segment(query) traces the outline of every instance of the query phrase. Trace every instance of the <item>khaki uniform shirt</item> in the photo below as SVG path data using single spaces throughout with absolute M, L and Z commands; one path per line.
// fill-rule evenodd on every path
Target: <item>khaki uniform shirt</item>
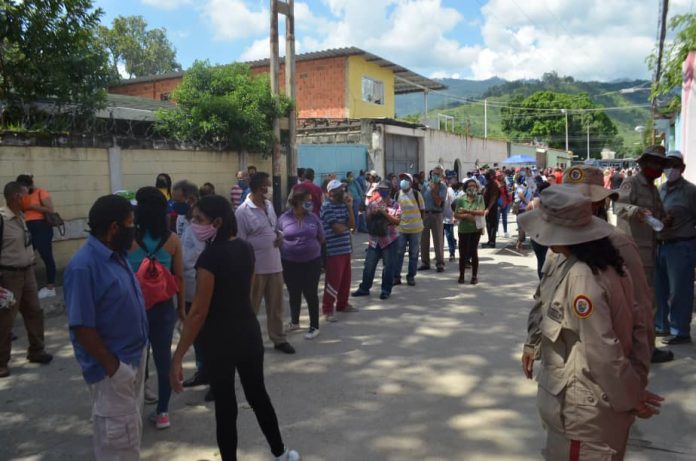
M 595 275 L 588 266 L 572 257 L 559 264 L 564 275 L 553 290 L 543 287 L 542 296 L 551 296 L 541 300 L 545 307 L 540 322 L 541 341 L 540 345 L 541 367 L 537 378 L 539 385 L 538 404 L 541 417 L 547 426 L 571 439 L 583 441 L 601 441 L 613 444 L 620 443 L 633 421 L 631 411 L 637 406 L 644 387 L 643 381 L 634 363 L 642 361 L 635 354 L 633 343 L 634 318 L 643 316 L 634 301 L 632 281 L 629 276 L 620 276 L 611 268 Z M 554 279 L 556 267 L 549 276 Z
M 6 266 L 19 268 L 23 268 L 34 264 L 34 250 L 31 244 L 31 238 L 22 214 L 16 215 L 7 207 L 2 207 L 0 210 L 4 223 L 4 229 L 1 243 L 2 247 L 0 258 L 0 266 Z
M 615 205 L 615 209 L 617 216 L 617 227 L 633 239 L 639 251 L 648 283 L 652 288 L 653 269 L 655 264 L 656 250 L 656 234 L 648 224 L 641 221 L 637 211 L 641 208 L 645 208 L 651 211 L 655 218 L 662 220 L 665 216 L 662 204 L 657 188 L 642 173 L 638 175 L 626 178 L 619 189 L 619 198 Z

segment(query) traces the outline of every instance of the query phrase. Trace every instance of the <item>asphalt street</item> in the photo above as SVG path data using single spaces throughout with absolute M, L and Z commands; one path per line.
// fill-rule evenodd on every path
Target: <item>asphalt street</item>
M 359 313 L 341 314 L 336 324 L 322 324 L 320 337 L 310 342 L 301 333 L 289 337 L 298 354 L 289 356 L 274 351 L 268 342 L 265 356 L 266 384 L 279 418 L 284 441 L 307 461 L 358 461 L 539 460 L 544 434 L 535 407 L 536 383 L 523 378 L 519 361 L 532 294 L 537 282 L 533 254 L 517 255 L 513 251 L 482 249 L 478 286 L 457 284 L 457 263 L 449 263 L 444 273 L 419 272 L 416 287 L 397 286 L 390 299 L 380 302 L 378 287 L 370 297 L 351 299 Z M 89 394 L 73 355 L 61 307 L 47 308 L 46 343 L 56 359 L 48 366 L 31 365 L 25 360 L 26 334 L 19 320 L 15 330 L 20 337 L 13 345 L 10 378 L 0 380 L 0 460 L 92 460 Z M 696 346 L 673 346 L 677 359 L 671 363 L 653 366 L 649 388 L 667 398 L 661 415 L 635 424 L 630 437 L 628 461 L 694 460 L 696 454 Z M 216 444 L 213 404 L 203 402 L 204 386 L 173 396 L 170 411 L 172 428 L 159 431 L 146 421 L 142 453 L 144 460 L 220 460 Z M 238 423 L 240 460 L 256 461 L 273 459 L 238 383 L 237 392 L 240 408 Z M 353 289 L 361 278 L 366 240 L 361 234 L 355 238 L 353 265 Z M 193 371 L 193 355 L 190 351 L 185 364 L 187 376 Z M 309 323 L 303 305 L 302 332 Z M 149 387 L 155 388 L 154 368 Z M 145 416 L 155 407 L 146 405 Z M 511 241 L 501 238 L 499 247 Z

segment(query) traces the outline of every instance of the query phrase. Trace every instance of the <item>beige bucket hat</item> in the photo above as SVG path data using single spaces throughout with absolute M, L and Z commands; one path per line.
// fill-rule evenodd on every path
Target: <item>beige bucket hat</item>
M 572 187 L 560 187 L 554 186 L 546 189 L 540 194 L 541 202 L 540 208 L 520 214 L 518 218 L 519 225 L 533 240 L 542 245 L 547 246 L 574 245 L 592 241 L 607 237 L 613 232 L 613 226 L 592 214 L 592 200 Z
M 617 200 L 619 196 L 618 192 L 604 188 L 604 182 L 603 173 L 601 169 L 595 167 L 584 165 L 576 165 L 564 171 L 562 182 L 562 186 L 575 188 L 577 191 L 590 198 L 592 202 L 598 202 L 604 200 L 609 197 L 613 200 Z

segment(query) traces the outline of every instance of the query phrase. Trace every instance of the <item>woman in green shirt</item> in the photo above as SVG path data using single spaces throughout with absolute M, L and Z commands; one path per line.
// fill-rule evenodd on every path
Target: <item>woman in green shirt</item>
M 483 225 L 479 228 L 476 222 L 478 216 L 480 221 L 485 215 L 485 206 L 483 198 L 479 193 L 479 184 L 473 177 L 464 182 L 465 195 L 459 198 L 454 202 L 453 207 L 455 214 L 455 218 L 459 220 L 458 230 L 459 238 L 459 268 L 460 272 L 458 283 L 465 283 L 465 263 L 469 257 L 471 261 L 472 271 L 471 285 L 478 284 L 477 276 L 479 263 L 478 254 L 478 246 L 482 231 Z

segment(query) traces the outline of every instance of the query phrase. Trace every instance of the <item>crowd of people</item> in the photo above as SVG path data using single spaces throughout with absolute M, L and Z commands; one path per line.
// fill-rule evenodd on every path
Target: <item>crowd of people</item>
M 301 306 L 304 297 L 310 319 L 303 338 L 311 341 L 319 336 L 321 323 L 340 321 L 340 314 L 357 312 L 349 298 L 370 296 L 378 265 L 382 262 L 379 299 L 386 302 L 397 285 L 415 286 L 418 271 L 445 272 L 447 264 L 458 260 L 458 284 L 479 282 L 479 248 L 496 248 L 499 226 L 509 239 L 508 213 L 518 216 L 514 251 L 527 249 L 527 237 L 537 259 L 538 288 L 522 359 L 524 373 L 531 378 L 535 360 L 541 360 L 539 406 L 547 431 L 546 459 L 561 459 L 579 450 L 589 453 L 612 453 L 611 459 L 622 459 L 628 432 L 634 416 L 650 417 L 658 412 L 662 399 L 647 390 L 649 364 L 673 360 L 673 352 L 655 347 L 656 335 L 669 347 L 689 343 L 696 258 L 696 187 L 681 176 L 685 168 L 683 155 L 652 145 L 639 159 L 636 171 L 604 171 L 584 164 L 566 168 L 478 168 L 461 177 L 439 165 L 428 172 L 379 175 L 375 170 L 326 176 L 318 186 L 313 168 L 301 169 L 283 212 L 277 214 L 269 198 L 270 176 L 251 167 L 240 173 L 227 198 L 216 194 L 213 184 L 196 185 L 186 179 L 173 183 L 168 174 L 158 174 L 154 185 L 139 189 L 131 201 L 117 194 L 98 198 L 89 212 L 90 236 L 65 269 L 64 288 L 71 340 L 85 380 L 92 390 L 92 418 L 96 459 L 139 459 L 142 399 L 157 405 L 149 420 L 160 430 L 171 426 L 168 407 L 172 391 L 209 384 L 205 400 L 214 401 L 218 444 L 223 460 L 236 460 L 236 373 L 276 460 L 297 460 L 299 455 L 284 445 L 273 405 L 264 387 L 262 334 L 257 317 L 263 300 L 269 339 L 280 353 L 295 354 L 288 335 L 301 329 Z M 50 253 L 51 228 L 44 215 L 55 211 L 47 191 L 33 186 L 33 177 L 24 174 L 4 187 L 6 206 L 0 210 L 1 248 L 0 311 L 0 377 L 8 376 L 12 325 L 18 311 L 23 315 L 29 338 L 28 360 L 46 364 L 53 358 L 45 351 L 39 298 L 53 295 L 56 268 Z M 362 276 L 355 288 L 351 275 L 355 232 L 368 234 Z M 47 293 L 39 291 L 34 273 L 34 248 L 46 262 Z M 184 381 L 181 361 L 190 347 L 194 347 L 196 372 Z M 158 376 L 156 395 L 144 395 L 151 357 Z M 609 209 L 617 215 L 619 229 L 606 223 Z M 171 350 L 177 323 L 181 338 L 172 357 Z M 289 295 L 289 317 L 284 313 L 284 285 Z M 658 191 L 653 182 L 665 172 L 666 179 Z M 319 284 L 325 275 L 320 313 Z M 578 413 L 577 405 L 595 407 Z

